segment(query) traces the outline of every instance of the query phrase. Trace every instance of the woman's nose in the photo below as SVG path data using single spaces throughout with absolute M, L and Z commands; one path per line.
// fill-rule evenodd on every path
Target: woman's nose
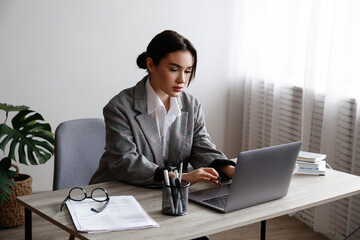
M 179 76 L 177 80 L 178 83 L 185 83 L 186 81 L 186 75 L 183 71 Z

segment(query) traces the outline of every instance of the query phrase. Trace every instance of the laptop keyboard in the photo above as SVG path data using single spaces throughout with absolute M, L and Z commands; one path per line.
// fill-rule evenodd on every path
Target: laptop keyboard
M 222 209 L 224 209 L 227 201 L 228 195 L 229 194 L 218 197 L 211 198 L 209 199 L 203 200 L 203 202 L 208 203 L 208 204 L 216 206 Z

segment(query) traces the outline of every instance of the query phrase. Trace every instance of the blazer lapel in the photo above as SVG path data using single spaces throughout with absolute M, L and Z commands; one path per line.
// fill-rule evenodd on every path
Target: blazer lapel
M 164 166 L 163 155 L 162 157 L 163 150 L 160 137 L 156 126 L 150 114 L 141 114 L 137 116 L 136 115 L 136 119 L 139 124 L 146 139 L 153 153 L 156 164 L 161 167 Z
M 157 128 L 153 119 L 151 115 L 147 113 L 147 105 L 146 94 L 145 83 L 148 77 L 144 77 L 136 86 L 134 92 L 135 99 L 134 104 L 134 109 L 141 113 L 135 117 L 147 141 L 154 156 L 155 162 L 160 167 L 164 166 L 163 151 L 160 137 Z

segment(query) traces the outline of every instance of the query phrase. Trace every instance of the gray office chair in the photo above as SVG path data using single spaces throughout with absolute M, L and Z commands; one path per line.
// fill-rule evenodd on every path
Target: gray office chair
M 100 158 L 104 152 L 105 144 L 105 126 L 104 119 L 92 118 L 90 119 L 84 119 L 72 120 L 61 123 L 57 128 L 55 132 L 55 162 L 54 171 L 53 190 L 57 190 L 71 187 L 88 185 L 90 179 L 98 167 Z

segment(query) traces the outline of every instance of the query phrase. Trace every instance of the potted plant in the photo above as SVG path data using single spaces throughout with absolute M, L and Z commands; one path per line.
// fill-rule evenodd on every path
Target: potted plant
M 0 148 L 3 152 L 5 156 L 0 162 L 0 217 L 1 227 L 7 227 L 16 226 L 24 223 L 24 209 L 16 201 L 16 195 L 19 194 L 23 195 L 31 193 L 31 184 L 32 180 L 30 176 L 23 174 L 19 174 L 17 165 L 15 163 L 36 165 L 44 163 L 50 159 L 54 152 L 54 135 L 51 131 L 50 125 L 44 121 L 43 117 L 38 113 L 29 109 L 27 106 L 14 106 L 0 103 L 0 110 L 5 111 L 5 122 L 0 124 Z M 17 112 L 11 120 L 11 126 L 6 124 L 10 112 Z M 11 166 L 15 167 L 17 171 L 11 170 Z M 5 152 L 8 152 L 7 157 Z

